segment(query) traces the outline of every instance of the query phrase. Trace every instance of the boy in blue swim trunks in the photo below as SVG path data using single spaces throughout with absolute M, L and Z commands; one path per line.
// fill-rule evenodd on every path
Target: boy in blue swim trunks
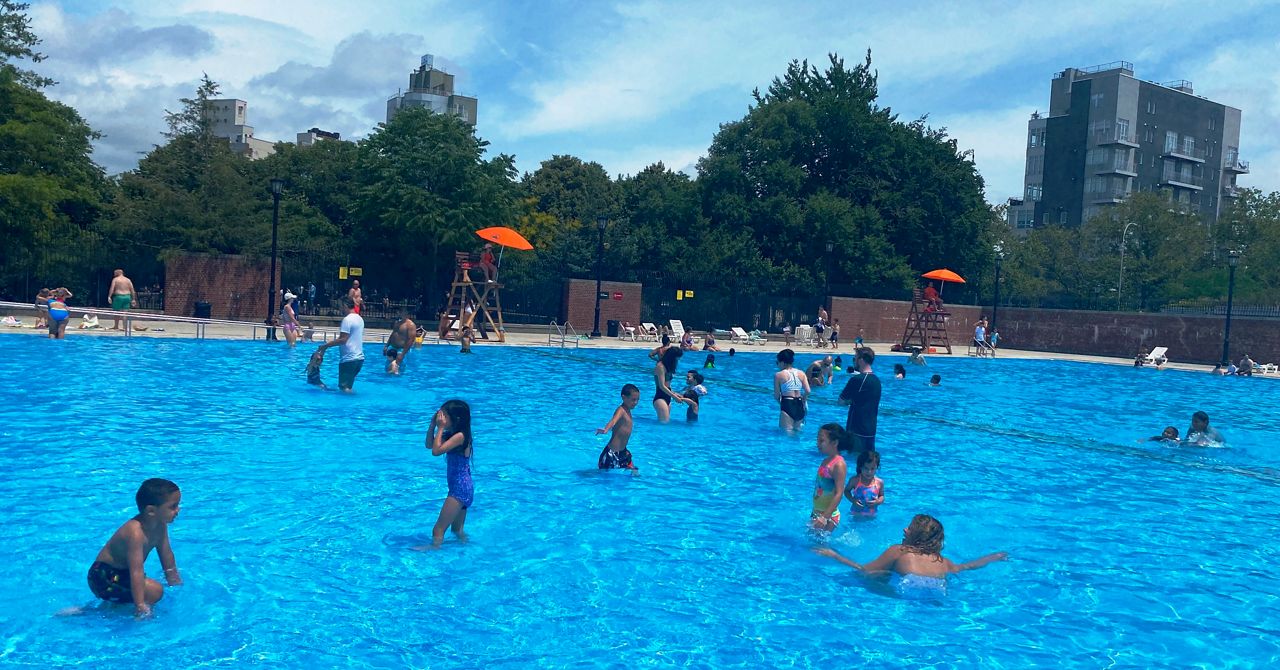
M 633 427 L 632 411 L 640 399 L 640 392 L 638 386 L 628 383 L 623 386 L 621 392 L 622 401 L 609 422 L 602 428 L 596 429 L 595 434 L 599 435 L 612 431 L 610 439 L 598 458 L 598 469 L 622 469 L 637 470 L 632 461 L 632 455 L 627 448 Z
M 144 565 L 147 557 L 154 548 L 158 553 L 167 583 L 171 586 L 182 585 L 182 580 L 169 542 L 168 527 L 175 519 L 180 509 L 181 494 L 176 484 L 168 480 L 153 478 L 143 482 L 136 494 L 135 498 L 139 513 L 118 529 L 99 553 L 87 576 L 89 587 L 97 598 L 110 602 L 135 605 L 135 616 L 144 617 L 151 615 L 151 607 L 163 597 L 164 589 L 159 583 L 145 576 Z

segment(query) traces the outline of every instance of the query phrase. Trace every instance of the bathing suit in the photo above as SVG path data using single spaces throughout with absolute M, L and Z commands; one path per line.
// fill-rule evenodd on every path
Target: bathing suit
M 827 509 L 831 506 L 836 494 L 836 481 L 834 477 L 834 469 L 835 465 L 844 463 L 844 459 L 838 454 L 827 463 L 820 466 L 816 475 L 812 514 L 815 518 L 818 514 L 825 514 Z M 831 514 L 831 520 L 838 525 L 840 516 L 838 508 Z
M 124 311 L 130 309 L 132 302 L 132 296 L 129 294 L 114 294 L 111 299 L 111 308 L 116 311 Z
M 103 600 L 118 603 L 133 603 L 131 584 L 130 570 L 117 568 L 103 561 L 96 561 L 91 567 L 87 575 L 88 585 L 95 596 Z
M 395 359 L 400 355 L 400 350 L 398 347 L 391 345 L 387 345 L 384 355 L 391 359 Z
M 660 400 L 666 402 L 669 406 L 674 399 L 673 396 L 658 388 L 655 393 L 654 401 Z M 665 379 L 667 387 L 669 388 L 673 375 L 670 371 L 665 371 Z
M 805 418 L 807 411 L 806 403 L 802 398 L 785 395 L 787 393 L 802 393 L 803 385 L 800 380 L 798 372 L 793 369 L 788 369 L 789 379 L 781 384 L 780 391 L 784 394 L 780 402 L 780 409 L 795 422 L 800 422 Z
M 320 365 L 309 365 L 306 367 L 308 385 L 309 384 L 322 387 L 326 387 L 320 376 Z
M 853 484 L 851 497 L 864 503 L 868 503 L 880 497 L 883 491 L 883 481 L 876 476 L 870 485 L 862 484 L 860 476 L 855 476 L 851 482 Z M 876 508 L 868 505 L 864 507 L 853 506 L 850 511 L 856 515 L 869 517 L 876 515 Z
M 930 599 L 941 598 L 947 594 L 947 579 L 943 577 L 936 577 L 912 574 L 895 574 L 891 580 L 892 586 L 899 596 L 909 599 Z
M 598 458 L 598 469 L 636 469 L 632 461 L 632 455 L 630 451 L 624 448 L 621 452 L 615 452 L 606 446 Z
M 463 509 L 469 508 L 473 500 L 473 485 L 470 468 L 470 457 L 463 455 L 469 445 L 464 444 L 451 450 L 446 453 L 448 495 L 459 501 Z M 442 442 L 446 441 L 457 433 L 446 431 L 442 436 Z
M 64 302 L 60 300 L 50 300 L 48 304 L 50 318 L 54 321 L 62 321 L 68 319 L 70 314 Z

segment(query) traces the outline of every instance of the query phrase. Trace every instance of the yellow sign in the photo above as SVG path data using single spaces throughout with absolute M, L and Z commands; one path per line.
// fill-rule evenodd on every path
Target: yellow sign
M 340 280 L 344 280 L 348 278 L 348 268 L 344 266 L 339 267 L 338 277 Z
M 677 290 L 676 295 L 676 300 L 679 301 L 683 300 L 683 290 Z
M 349 275 L 352 277 L 358 277 L 362 276 L 362 268 L 358 267 L 349 267 Z
M 685 293 L 685 297 L 689 299 L 695 298 L 694 297 L 694 291 L 692 290 L 686 290 Z

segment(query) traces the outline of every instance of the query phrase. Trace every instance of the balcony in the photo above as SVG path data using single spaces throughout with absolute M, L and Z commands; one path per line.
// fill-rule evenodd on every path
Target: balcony
M 1227 155 L 1224 165 L 1224 171 L 1237 174 L 1248 174 L 1250 170 L 1249 162 L 1240 160 L 1237 155 Z
M 1099 146 L 1114 145 L 1121 145 L 1133 148 L 1138 148 L 1139 146 L 1136 135 L 1123 132 L 1119 128 L 1111 130 L 1100 130 L 1095 133 L 1095 140 Z
M 1090 194 L 1090 199 L 1093 204 L 1112 204 L 1119 203 L 1125 200 L 1130 194 L 1129 190 L 1122 188 L 1111 188 L 1102 192 Z
M 1112 174 L 1130 177 L 1137 177 L 1136 165 L 1132 158 L 1119 159 L 1110 165 L 1099 166 L 1096 170 L 1095 174 L 1102 175 L 1108 175 Z
M 1224 184 L 1222 194 L 1223 198 L 1239 198 L 1242 194 L 1242 190 L 1239 186 L 1228 185 Z
M 1162 154 L 1163 157 L 1172 158 L 1199 163 L 1205 163 L 1205 149 L 1197 147 L 1188 147 L 1184 145 L 1176 145 L 1174 146 L 1166 145 Z
M 1203 177 L 1172 169 L 1172 165 L 1166 165 L 1162 175 L 1161 184 L 1175 187 L 1196 190 L 1203 190 Z

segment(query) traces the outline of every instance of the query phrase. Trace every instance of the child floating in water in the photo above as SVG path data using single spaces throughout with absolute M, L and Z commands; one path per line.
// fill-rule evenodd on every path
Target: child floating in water
M 183 583 L 169 542 L 168 525 L 174 521 L 180 509 L 181 495 L 177 485 L 166 479 L 152 478 L 143 482 L 134 497 L 139 513 L 119 528 L 98 554 L 88 573 L 88 584 L 94 595 L 105 601 L 124 604 L 133 603 L 136 616 L 145 617 L 151 615 L 151 607 L 163 597 L 164 589 L 160 584 L 145 576 L 144 565 L 147 557 L 154 548 L 157 552 L 168 584 L 173 587 Z
M 1007 560 L 1008 552 L 999 552 L 987 555 L 972 561 L 957 564 L 941 555 L 944 542 L 944 532 L 942 524 L 932 516 L 920 514 L 915 516 L 908 527 L 904 531 L 903 542 L 890 547 L 873 561 L 864 565 L 855 562 L 828 548 L 815 549 L 816 553 L 833 558 L 853 568 L 869 575 L 890 575 L 899 594 L 905 596 L 937 596 L 946 594 L 947 577 L 951 574 L 983 567 L 993 562 Z
M 859 453 L 856 463 L 857 471 L 854 477 L 850 479 L 845 488 L 844 495 L 852 502 L 851 512 L 857 516 L 872 517 L 876 514 L 877 509 L 884 501 L 884 483 L 876 474 L 880 464 L 880 453 L 875 451 L 865 451 Z
M 929 385 L 935 387 L 940 386 L 941 380 L 941 376 L 938 374 L 934 374 L 930 379 Z
M 1162 431 L 1161 435 L 1151 437 L 1143 441 L 1151 441 L 1160 442 L 1168 444 L 1179 444 L 1179 433 L 1176 427 L 1168 426 Z
M 467 541 L 464 526 L 467 513 L 473 501 L 473 486 L 470 464 L 472 453 L 472 436 L 470 410 L 466 402 L 456 399 L 445 402 L 432 419 L 426 438 L 426 446 L 434 456 L 446 455 L 448 494 L 432 532 L 432 548 L 438 548 L 442 545 L 445 530 L 450 528 L 461 541 Z M 420 550 L 428 547 L 414 547 Z
M 312 354 L 306 368 L 307 378 L 307 383 L 323 389 L 328 389 L 327 385 L 323 382 L 320 376 L 320 372 L 324 356 L 324 349 L 319 349 Z
M 845 433 L 844 429 L 836 423 L 823 425 L 818 431 L 817 445 L 824 458 L 818 469 L 815 484 L 811 517 L 811 525 L 814 530 L 830 532 L 838 526 L 840 521 L 839 505 L 845 492 L 845 481 L 847 473 L 847 465 L 840 453 L 840 445 Z
M 708 354 L 705 360 L 704 365 L 704 369 L 715 369 L 715 354 Z
M 681 394 L 687 401 L 686 418 L 688 422 L 695 422 L 699 419 L 700 401 L 702 397 L 708 394 L 707 388 L 703 385 L 704 379 L 703 375 L 694 371 L 689 371 L 686 375 L 687 386 Z
M 632 411 L 638 403 L 640 396 L 639 387 L 629 383 L 623 386 L 621 392 L 622 401 L 607 425 L 594 431 L 598 435 L 612 431 L 610 439 L 598 459 L 598 469 L 622 469 L 637 470 L 632 461 L 632 456 L 627 447 L 633 428 Z

